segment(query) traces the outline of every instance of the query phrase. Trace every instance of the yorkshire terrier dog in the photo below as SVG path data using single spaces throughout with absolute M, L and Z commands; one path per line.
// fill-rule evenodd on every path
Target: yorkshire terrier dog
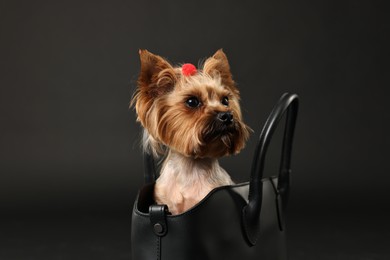
M 239 92 L 232 78 L 227 57 L 223 51 L 219 50 L 211 57 L 205 60 L 204 64 L 198 70 L 193 64 L 185 64 L 181 66 L 173 66 L 166 60 L 145 50 L 139 50 L 141 66 L 137 89 L 132 101 L 137 113 L 137 119 L 144 128 L 143 146 L 146 152 L 165 158 L 161 167 L 160 175 L 156 181 L 154 189 L 154 199 L 157 204 L 167 204 L 171 214 L 181 214 L 194 206 L 200 201 L 213 189 L 220 186 L 233 184 L 231 178 L 218 162 L 218 158 L 228 155 L 237 154 L 244 146 L 249 136 L 250 128 L 243 122 L 239 102 Z

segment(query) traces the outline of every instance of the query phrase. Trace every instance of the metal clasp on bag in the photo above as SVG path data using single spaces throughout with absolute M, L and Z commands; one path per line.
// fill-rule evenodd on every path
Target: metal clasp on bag
M 151 226 L 153 230 L 154 233 L 159 237 L 165 236 L 168 232 L 168 228 L 167 224 L 166 217 L 169 213 L 167 205 L 151 205 L 149 208 L 150 220 Z

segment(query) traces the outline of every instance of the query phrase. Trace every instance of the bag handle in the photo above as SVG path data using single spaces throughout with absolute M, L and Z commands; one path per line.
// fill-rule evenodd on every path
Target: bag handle
M 265 124 L 261 132 L 255 152 L 251 170 L 248 204 L 243 208 L 243 219 L 244 229 L 248 240 L 251 245 L 256 245 L 260 230 L 260 217 L 262 202 L 262 181 L 266 155 L 269 144 L 274 133 L 279 123 L 286 111 L 287 113 L 282 150 L 282 155 L 279 173 L 277 190 L 278 196 L 281 196 L 282 200 L 282 208 L 285 208 L 288 195 L 291 157 L 292 145 L 295 126 L 298 110 L 298 96 L 295 94 L 284 93 L 279 100 L 267 119 Z
M 153 156 L 152 154 L 145 151 L 144 151 L 143 155 L 144 165 L 144 180 L 145 184 L 151 184 L 155 182 L 156 180 L 157 175 L 154 157 Z

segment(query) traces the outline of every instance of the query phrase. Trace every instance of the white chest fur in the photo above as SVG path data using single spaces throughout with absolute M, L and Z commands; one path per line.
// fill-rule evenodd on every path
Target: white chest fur
M 220 166 L 217 159 L 206 158 L 196 159 L 184 156 L 180 154 L 171 151 L 165 161 L 162 167 L 160 176 L 156 182 L 154 194 L 155 199 L 158 204 L 167 204 L 170 212 L 175 215 L 182 213 L 193 207 L 199 202 L 213 189 L 220 186 L 229 185 L 233 184 L 232 180 L 225 170 Z

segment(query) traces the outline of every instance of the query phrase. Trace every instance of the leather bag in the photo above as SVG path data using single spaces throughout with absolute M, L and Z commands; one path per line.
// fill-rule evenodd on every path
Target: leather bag
M 157 176 L 153 159 L 150 155 L 145 154 L 145 184 L 139 192 L 133 208 L 131 240 L 133 260 L 240 260 L 264 259 L 275 260 L 287 259 L 284 218 L 286 205 L 289 194 L 290 166 L 293 137 L 298 108 L 298 95 L 285 93 L 280 99 L 270 114 L 262 130 L 254 155 L 249 182 L 220 187 L 213 190 L 201 201 L 191 209 L 179 215 L 169 215 L 167 205 L 155 205 L 153 198 L 154 182 Z M 267 149 L 277 126 L 286 113 L 286 122 L 284 131 L 280 169 L 278 176 L 263 177 L 264 166 Z

